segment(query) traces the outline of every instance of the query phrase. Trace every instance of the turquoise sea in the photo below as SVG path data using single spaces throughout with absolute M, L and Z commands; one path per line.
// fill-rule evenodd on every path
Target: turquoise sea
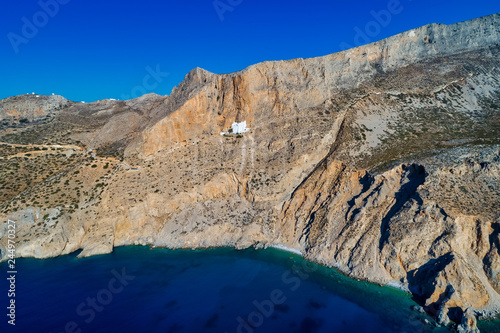
M 17 260 L 16 301 L 16 326 L 7 324 L 7 281 L 2 278 L 2 307 L 4 311 L 0 325 L 0 332 L 226 332 L 250 333 L 261 332 L 448 332 L 444 329 L 434 329 L 424 323 L 425 319 L 432 321 L 430 317 L 411 310 L 411 306 L 416 304 L 409 295 L 398 290 L 350 279 L 334 270 L 310 263 L 296 255 L 274 249 L 258 250 L 250 249 L 238 251 L 232 249 L 190 250 L 151 249 L 146 247 L 124 247 L 116 249 L 113 254 L 77 259 L 75 254 L 46 260 L 24 259 Z M 0 267 L 5 276 L 8 267 L 4 262 Z

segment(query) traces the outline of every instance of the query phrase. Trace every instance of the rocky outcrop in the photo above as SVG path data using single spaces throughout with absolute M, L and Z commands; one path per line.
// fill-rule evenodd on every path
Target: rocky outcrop
M 496 245 L 484 236 L 495 235 L 491 227 L 496 222 L 482 221 L 477 217 L 459 215 L 455 217 L 449 215 L 443 208 L 447 204 L 432 200 L 425 192 L 426 178 L 431 177 L 421 165 L 402 165 L 374 177 L 368 173 L 350 170 L 341 162 L 325 161 L 309 178 L 296 189 L 291 198 L 284 205 L 277 228 L 278 242 L 303 251 L 307 257 L 327 265 L 336 267 L 356 278 L 370 277 L 372 281 L 392 285 L 407 286 L 413 294 L 425 300 L 425 305 L 430 312 L 437 313 L 442 323 L 448 323 L 447 309 L 471 307 L 478 309 L 490 304 L 498 304 L 498 294 L 482 266 L 484 261 L 498 260 L 498 253 L 488 253 L 489 248 Z
M 477 327 L 477 322 L 474 313 L 472 309 L 468 308 L 464 313 L 460 324 L 456 330 L 460 333 L 479 333 L 479 329 Z
M 48 96 L 40 95 L 36 95 L 24 95 L 12 97 L 0 101 L 0 121 L 6 124 L 14 124 L 20 121 L 32 121 L 44 118 L 53 114 L 58 110 L 69 105 L 71 102 L 61 96 L 55 95 Z
M 200 248 L 222 246 L 239 248 L 281 245 L 302 253 L 307 259 L 339 269 L 352 277 L 397 287 L 411 292 L 442 326 L 454 321 L 465 329 L 474 330 L 472 309 L 490 316 L 500 311 L 499 253 L 500 153 L 499 128 L 500 82 L 499 14 L 454 25 L 429 25 L 369 45 L 319 58 L 262 63 L 233 74 L 217 75 L 197 68 L 168 96 L 148 95 L 129 101 L 101 101 L 89 104 L 73 103 L 52 112 L 54 117 L 45 123 L 20 125 L 0 133 L 0 141 L 18 145 L 1 145 L 1 218 L 18 221 L 18 256 L 45 258 L 81 250 L 79 257 L 111 252 L 114 247 L 136 244 L 174 248 Z M 250 131 L 241 135 L 219 135 L 235 121 L 246 121 Z M 78 151 L 59 150 L 53 143 L 82 146 Z M 30 185 L 19 189 L 15 179 L 21 175 Z M 2 260 L 7 259 L 5 238 L 0 241 Z M 19 96 L 20 105 L 33 96 Z M 6 227 L 1 225 L 0 236 L 5 235 Z

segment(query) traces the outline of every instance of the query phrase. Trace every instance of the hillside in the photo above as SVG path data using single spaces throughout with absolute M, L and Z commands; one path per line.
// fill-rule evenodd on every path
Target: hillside
M 395 286 L 413 293 L 440 324 L 467 318 L 492 316 L 500 311 L 500 181 L 500 14 L 451 25 L 432 24 L 368 45 L 318 58 L 259 63 L 237 73 L 218 75 L 196 68 L 167 97 L 151 94 L 129 101 L 106 100 L 88 104 L 71 102 L 59 96 L 22 95 L 0 101 L 0 215 L 2 221 L 15 220 L 18 227 L 17 256 L 47 258 L 82 250 L 80 257 L 112 252 L 113 247 L 136 244 L 173 248 L 199 248 L 227 246 L 238 248 L 284 245 L 301 252 L 307 259 L 337 268 L 353 277 Z M 246 121 L 250 130 L 242 135 L 224 134 L 234 122 Z M 6 259 L 6 236 L 0 243 L 2 259 Z M 0 235 L 6 235 L 6 223 L 0 227 Z

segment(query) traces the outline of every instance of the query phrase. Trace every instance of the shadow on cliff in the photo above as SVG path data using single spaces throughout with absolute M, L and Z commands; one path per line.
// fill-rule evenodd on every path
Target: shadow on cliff
M 493 288 L 498 292 L 500 292 L 499 288 L 496 288 L 498 281 L 500 277 L 492 268 L 494 265 L 495 256 L 499 254 L 500 248 L 500 223 L 492 223 L 490 227 L 494 230 L 489 234 L 489 241 L 490 247 L 487 255 L 485 255 L 482 261 L 484 270 L 492 283 Z
M 454 257 L 452 253 L 450 252 L 437 258 L 429 260 L 427 263 L 421 266 L 417 269 L 412 270 L 407 273 L 407 278 L 409 285 L 409 291 L 417 297 L 421 296 L 426 299 L 434 292 L 434 288 L 433 283 L 439 274 L 445 267 L 451 263 Z
M 379 250 L 381 251 L 385 243 L 387 242 L 390 235 L 389 226 L 390 221 L 400 210 L 405 204 L 412 199 L 416 201 L 420 205 L 422 204 L 422 200 L 420 196 L 416 191 L 419 186 L 424 183 L 427 175 L 424 166 L 413 164 L 409 166 L 401 165 L 405 173 L 404 177 L 408 180 L 401 187 L 399 191 L 395 193 L 395 202 L 388 212 L 383 218 L 381 224 L 381 235 L 379 243 Z
M 353 198 L 347 202 L 348 208 L 345 214 L 345 220 L 350 222 L 354 220 L 357 215 L 361 212 L 362 207 L 357 207 L 356 206 L 356 200 L 366 194 L 374 182 L 374 178 L 368 173 L 366 173 L 359 181 L 359 182 L 362 186 L 362 190 L 360 191 L 358 195 L 353 196 Z M 356 207 L 356 208 L 353 209 L 353 207 Z

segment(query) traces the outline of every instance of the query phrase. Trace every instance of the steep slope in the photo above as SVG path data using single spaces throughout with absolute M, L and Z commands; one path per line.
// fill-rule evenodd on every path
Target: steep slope
M 40 122 L 33 119 L 0 132 L 2 155 L 1 208 L 2 220 L 13 219 L 18 226 L 18 256 L 44 258 L 82 250 L 80 257 L 109 252 L 116 246 L 139 244 L 177 248 L 271 246 L 281 244 L 300 251 L 309 259 L 337 268 L 354 277 L 397 286 L 413 293 L 442 324 L 450 318 L 459 323 L 466 308 L 475 309 L 478 316 L 500 311 L 499 249 L 500 99 L 500 14 L 448 26 L 432 24 L 369 45 L 319 58 L 260 63 L 233 74 L 217 75 L 198 68 L 190 72 L 170 96 L 147 95 L 131 101 L 101 101 L 90 104 L 68 102 L 63 108 L 50 108 L 52 116 Z M 220 135 L 235 121 L 246 121 L 251 130 L 243 135 Z M 14 109 L 9 99 L 0 102 L 3 109 Z M 20 109 L 30 96 L 18 96 Z M 30 186 L 18 186 L 28 174 Z M 6 244 L 3 238 L 0 247 L 4 261 Z M 0 236 L 7 231 L 3 223 Z

